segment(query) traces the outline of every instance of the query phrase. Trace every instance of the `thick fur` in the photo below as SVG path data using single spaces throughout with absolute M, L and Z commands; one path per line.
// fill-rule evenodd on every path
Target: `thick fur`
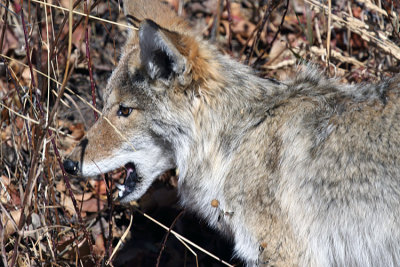
M 80 174 L 87 176 L 109 171 L 132 161 L 142 181 L 125 201 L 137 199 L 143 194 L 158 175 L 171 168 L 179 168 L 179 192 L 182 204 L 200 215 L 210 224 L 232 239 L 235 245 L 235 254 L 251 266 L 400 266 L 400 77 L 396 77 L 376 85 L 342 85 L 335 80 L 322 77 L 318 71 L 304 66 L 294 80 L 280 83 L 257 77 L 251 69 L 221 54 L 210 44 L 195 36 L 184 21 L 159 1 L 129 0 L 124 3 L 125 12 L 139 23 L 139 31 L 132 31 L 123 51 L 119 64 L 109 80 L 103 118 L 96 123 L 70 157 L 79 162 Z M 128 117 L 116 116 L 120 104 L 134 109 Z M 105 116 L 125 137 L 120 136 L 107 122 Z

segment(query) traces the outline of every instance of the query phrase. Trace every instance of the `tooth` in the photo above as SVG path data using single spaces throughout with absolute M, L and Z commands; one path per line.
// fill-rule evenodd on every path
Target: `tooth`
M 119 197 L 122 198 L 126 189 L 125 186 L 126 185 L 116 184 L 116 187 L 119 189 L 118 194 Z
M 125 185 L 120 184 L 116 184 L 116 186 L 120 191 L 121 192 L 125 191 Z

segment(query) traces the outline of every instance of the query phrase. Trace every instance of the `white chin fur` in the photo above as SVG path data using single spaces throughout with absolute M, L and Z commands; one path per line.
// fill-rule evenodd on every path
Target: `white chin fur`
M 118 149 L 114 150 L 109 157 L 96 161 L 85 161 L 82 165 L 82 176 L 94 176 L 114 170 L 121 167 L 130 162 L 134 163 L 138 176 L 141 177 L 141 181 L 137 185 L 134 191 L 130 194 L 123 198 L 123 202 L 127 202 L 138 199 L 145 193 L 152 183 L 154 179 L 164 172 L 174 167 L 171 158 L 165 155 L 159 147 L 148 145 L 145 149 L 134 151 L 129 151 L 122 149 Z M 122 184 L 120 191 L 126 190 Z

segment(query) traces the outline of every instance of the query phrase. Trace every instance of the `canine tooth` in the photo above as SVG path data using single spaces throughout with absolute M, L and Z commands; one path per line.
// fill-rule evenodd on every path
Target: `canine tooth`
M 118 194 L 119 197 L 122 198 L 126 189 L 125 186 L 126 185 L 116 184 L 116 187 L 119 189 Z
M 116 187 L 121 191 L 119 192 L 123 191 L 121 192 L 125 191 L 125 185 L 120 184 L 116 184 Z

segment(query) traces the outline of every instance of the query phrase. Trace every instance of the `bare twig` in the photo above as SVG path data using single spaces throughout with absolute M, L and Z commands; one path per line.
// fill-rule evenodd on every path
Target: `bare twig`
M 331 53 L 331 48 L 330 44 L 331 40 L 331 29 L 332 11 L 331 0 L 328 0 L 328 15 L 327 32 L 327 41 L 326 51 L 327 49 L 326 56 L 326 64 L 327 70 L 329 73 L 329 64 Z
M 242 57 L 250 41 L 256 33 L 258 28 L 260 24 L 260 21 L 250 34 L 242 48 L 239 54 L 239 58 L 243 58 Z
M 233 267 L 233 265 L 232 265 L 218 257 L 208 251 L 191 241 L 181 235 L 173 230 L 170 230 L 170 234 L 171 232 L 178 240 L 182 240 L 188 244 L 199 250 L 204 253 L 213 258 L 219 262 L 227 266 Z M 164 229 L 168 231 L 169 231 L 169 227 L 168 227 L 161 223 L 142 211 L 136 208 L 134 208 L 135 210 L 141 214 L 146 218 L 158 225 Z
M 93 78 L 92 66 L 90 50 L 90 45 L 88 31 L 88 18 L 89 20 L 88 14 L 89 16 L 88 9 L 88 0 L 86 0 L 84 3 L 84 9 L 86 14 L 87 14 L 85 22 L 85 35 L 86 51 L 86 55 L 88 62 L 88 67 L 90 80 L 92 97 L 92 103 L 95 108 L 96 106 L 96 99 L 95 86 Z M 98 120 L 98 114 L 94 111 L 95 122 L 96 121 Z
M 92 19 L 108 23 L 123 27 L 128 28 L 135 30 L 138 30 L 138 28 L 131 25 L 123 24 L 108 20 L 97 17 L 92 15 L 88 15 L 84 13 L 76 11 L 72 11 L 72 13 L 78 15 L 83 16 L 87 16 L 91 19 Z M 38 3 L 58 9 L 60 9 L 66 12 L 68 12 L 70 11 L 66 8 L 65 8 L 55 5 L 41 1 L 37 0 L 30 0 L 30 1 Z
M 4 52 L 3 51 L 3 45 L 6 29 L 8 24 L 7 19 L 8 21 L 8 12 L 9 0 L 6 0 L 5 11 L 3 18 L 4 24 L 2 28 L 0 43 L 0 53 Z
M 230 52 L 232 52 L 232 24 L 233 20 L 232 18 L 231 9 L 230 0 L 226 0 L 226 7 L 228 15 L 229 28 L 228 41 L 228 47 Z
M 218 39 L 219 33 L 220 20 L 223 7 L 223 2 L 222 0 L 218 0 L 218 2 L 215 16 L 214 17 L 213 25 L 211 29 L 210 37 L 210 41 L 214 42 Z
M 22 118 L 28 122 L 29 122 L 33 123 L 37 125 L 41 125 L 41 123 L 40 122 L 26 116 L 22 114 L 21 114 L 14 110 L 4 104 L 0 102 L 0 106 L 5 108 L 16 115 L 17 116 Z M 50 130 L 57 132 L 57 129 L 53 127 L 49 127 Z M 71 135 L 60 132 L 60 134 L 62 134 L 66 136 L 72 137 Z
M 20 101 L 21 105 L 23 105 L 21 90 L 21 88 L 17 82 L 14 78 L 12 74 L 12 70 L 7 63 L 3 55 L 1 53 L 0 56 L 1 60 L 6 67 L 6 73 L 14 85 L 15 86 L 19 101 Z M 29 147 L 33 150 L 32 134 L 31 134 L 29 125 L 27 121 L 25 121 L 25 125 L 28 138 Z M 24 112 L 23 110 L 24 115 L 26 114 L 26 110 L 27 109 L 23 108 Z
M 269 17 L 272 11 L 278 6 L 280 2 L 278 1 L 271 1 L 271 3 L 270 3 L 265 11 L 261 24 L 257 31 L 256 36 L 252 44 L 250 51 L 247 55 L 245 62 L 246 66 L 247 65 L 249 64 L 254 52 L 254 50 L 259 41 L 261 36 L 261 32 L 262 32 Z
M 20 220 L 17 228 L 21 231 L 25 223 L 26 215 L 28 212 L 30 205 L 29 205 L 33 182 L 37 177 L 35 173 L 40 145 L 45 137 L 46 131 L 43 131 L 41 135 L 38 139 L 39 140 L 38 144 L 34 150 L 31 163 L 31 167 L 29 171 L 28 180 L 22 204 Z M 62 163 L 54 138 L 51 138 L 51 142 L 59 164 L 63 174 L 64 180 L 78 217 L 79 222 L 86 237 L 92 256 L 93 254 L 93 248 L 90 237 L 85 227 L 81 216 L 77 207 L 77 203 L 74 196 L 67 176 Z M 14 3 L 16 12 L 20 14 L 24 33 L 28 64 L 31 75 L 31 81 L 37 101 L 36 101 L 42 121 L 44 117 L 44 111 L 39 98 L 37 94 L 36 85 L 33 72 L 33 67 L 29 56 L 30 46 L 29 48 L 28 36 L 26 31 L 26 27 L 21 1 L 21 5 Z M 62 89 L 64 88 L 70 73 L 68 72 L 70 55 L 71 54 L 72 28 L 72 0 L 70 0 L 69 20 L 70 26 L 70 31 L 67 64 L 64 77 Z M 14 266 L 18 251 L 18 246 L 21 236 L 19 234 L 14 250 L 10 266 Z M 52 130 L 48 129 L 49 125 L 48 123 L 46 127 L 47 132 L 50 137 L 52 136 Z M 52 118 L 49 118 L 50 123 Z M 58 97 L 61 98 L 62 94 Z
M 399 41 L 400 41 L 399 21 L 399 16 L 400 14 L 395 14 L 397 13 L 392 12 L 391 8 L 393 8 L 394 2 L 395 1 L 383 1 L 383 3 L 382 3 L 386 12 L 389 17 L 390 24 L 392 25 L 394 35 L 396 36 L 398 42 Z M 375 4 L 374 6 L 376 7 Z
M 286 16 L 289 8 L 289 1 L 291 0 L 287 0 L 285 7 L 285 10 L 283 15 L 279 26 L 278 29 L 269 45 L 272 46 L 278 36 L 281 31 Z M 257 64 L 262 58 L 265 54 L 267 50 L 268 49 L 264 49 L 261 54 L 260 54 L 256 60 L 253 65 L 253 67 L 257 65 Z
M 18 230 L 21 231 L 25 223 L 26 215 L 31 205 L 27 204 L 30 199 L 31 191 L 33 183 L 35 177 L 34 172 L 36 164 L 39 146 L 37 146 L 33 154 L 31 163 L 31 167 L 29 171 L 28 179 L 24 196 L 22 204 L 20 219 L 18 226 Z M 30 57 L 30 50 L 24 15 L 22 7 L 22 0 L 21 1 L 21 5 L 15 2 L 14 7 L 17 14 L 20 14 L 24 35 L 27 58 L 29 68 L 31 75 L 31 83 L 33 87 L 36 94 L 37 103 L 39 104 L 41 114 L 43 115 L 43 111 L 40 105 L 40 99 L 37 95 L 36 89 L 36 85 L 34 77 L 33 69 Z M 10 266 L 13 267 L 15 263 L 17 256 L 18 252 L 18 248 L 21 237 L 20 234 L 15 245 L 13 254 Z
M 48 61 L 51 61 L 54 57 L 56 55 L 62 51 L 61 49 L 56 49 L 57 46 L 61 36 L 63 32 L 62 30 L 64 27 L 69 18 L 69 16 L 65 16 L 62 22 L 59 27 L 60 29 L 50 45 L 50 49 Z M 74 3 L 73 8 L 73 9 L 77 7 L 79 5 L 82 0 L 78 0 Z M 42 88 L 44 88 L 44 81 L 42 84 Z M 46 69 L 50 68 L 49 67 L 48 65 Z M 49 63 L 50 62 L 46 63 L 49 64 Z M 50 73 L 47 74 L 50 75 Z
M 77 94 L 74 93 L 70 88 L 66 87 L 65 87 L 68 92 L 76 97 L 90 108 L 93 110 L 95 110 L 98 114 L 102 116 L 102 112 L 95 107 L 93 105 Z M 116 127 L 107 117 L 103 117 L 103 118 L 116 132 L 123 140 L 128 141 L 128 142 L 130 146 L 134 151 L 136 150 L 133 145 L 129 142 L 126 136 L 120 131 Z M 9 60 L 16 62 L 21 65 L 27 67 L 27 65 L 23 63 L 22 62 L 7 56 L 3 54 L 0 54 L 0 56 Z M 34 68 L 32 69 L 37 73 L 46 77 L 48 77 L 46 74 Z M 51 77 L 49 77 L 52 81 L 58 84 L 58 85 L 62 85 L 60 82 L 55 79 Z
M 187 244 L 186 243 L 183 239 L 177 236 L 176 237 L 186 248 L 188 250 L 195 256 L 196 263 L 196 267 L 199 267 L 197 252 L 196 254 L 195 251 Z
M 113 226 L 113 222 L 112 218 L 113 212 L 113 206 L 114 208 L 112 194 L 113 180 L 109 178 L 108 174 L 105 174 L 105 179 L 107 187 L 106 186 L 107 192 L 107 201 L 109 209 L 109 230 L 108 228 L 109 233 L 108 237 L 107 242 L 106 252 L 108 256 L 110 256 L 112 252 L 112 248 L 113 232 L 112 230 Z
M 346 12 L 342 12 L 342 14 L 346 19 L 331 13 L 333 24 L 339 27 L 345 27 L 358 34 L 359 34 L 362 39 L 375 45 L 383 52 L 388 54 L 400 60 L 400 48 L 387 37 L 383 37 L 384 35 L 383 33 L 379 33 L 379 35 L 369 30 L 367 25 L 360 20 L 354 17 L 349 16 Z M 328 14 L 328 7 L 320 2 L 316 0 L 303 0 L 307 3 L 313 6 L 318 10 Z
M 161 257 L 164 250 L 165 249 L 167 240 L 171 231 L 175 225 L 178 219 L 184 214 L 185 210 L 182 210 L 175 218 L 168 230 L 164 238 L 159 254 L 157 260 L 156 267 L 158 267 L 160 263 Z
M 118 242 L 111 255 L 107 261 L 106 260 L 106 265 L 111 265 L 113 257 L 114 257 L 119 248 L 122 244 L 130 231 L 132 224 L 133 220 L 133 216 L 131 213 L 130 218 L 130 222 L 127 228 L 121 238 Z
M 4 230 L 5 230 L 2 223 L 2 219 L 0 216 L 0 248 L 1 254 L 3 265 L 5 267 L 7 267 L 8 266 L 6 254 L 4 243 Z

